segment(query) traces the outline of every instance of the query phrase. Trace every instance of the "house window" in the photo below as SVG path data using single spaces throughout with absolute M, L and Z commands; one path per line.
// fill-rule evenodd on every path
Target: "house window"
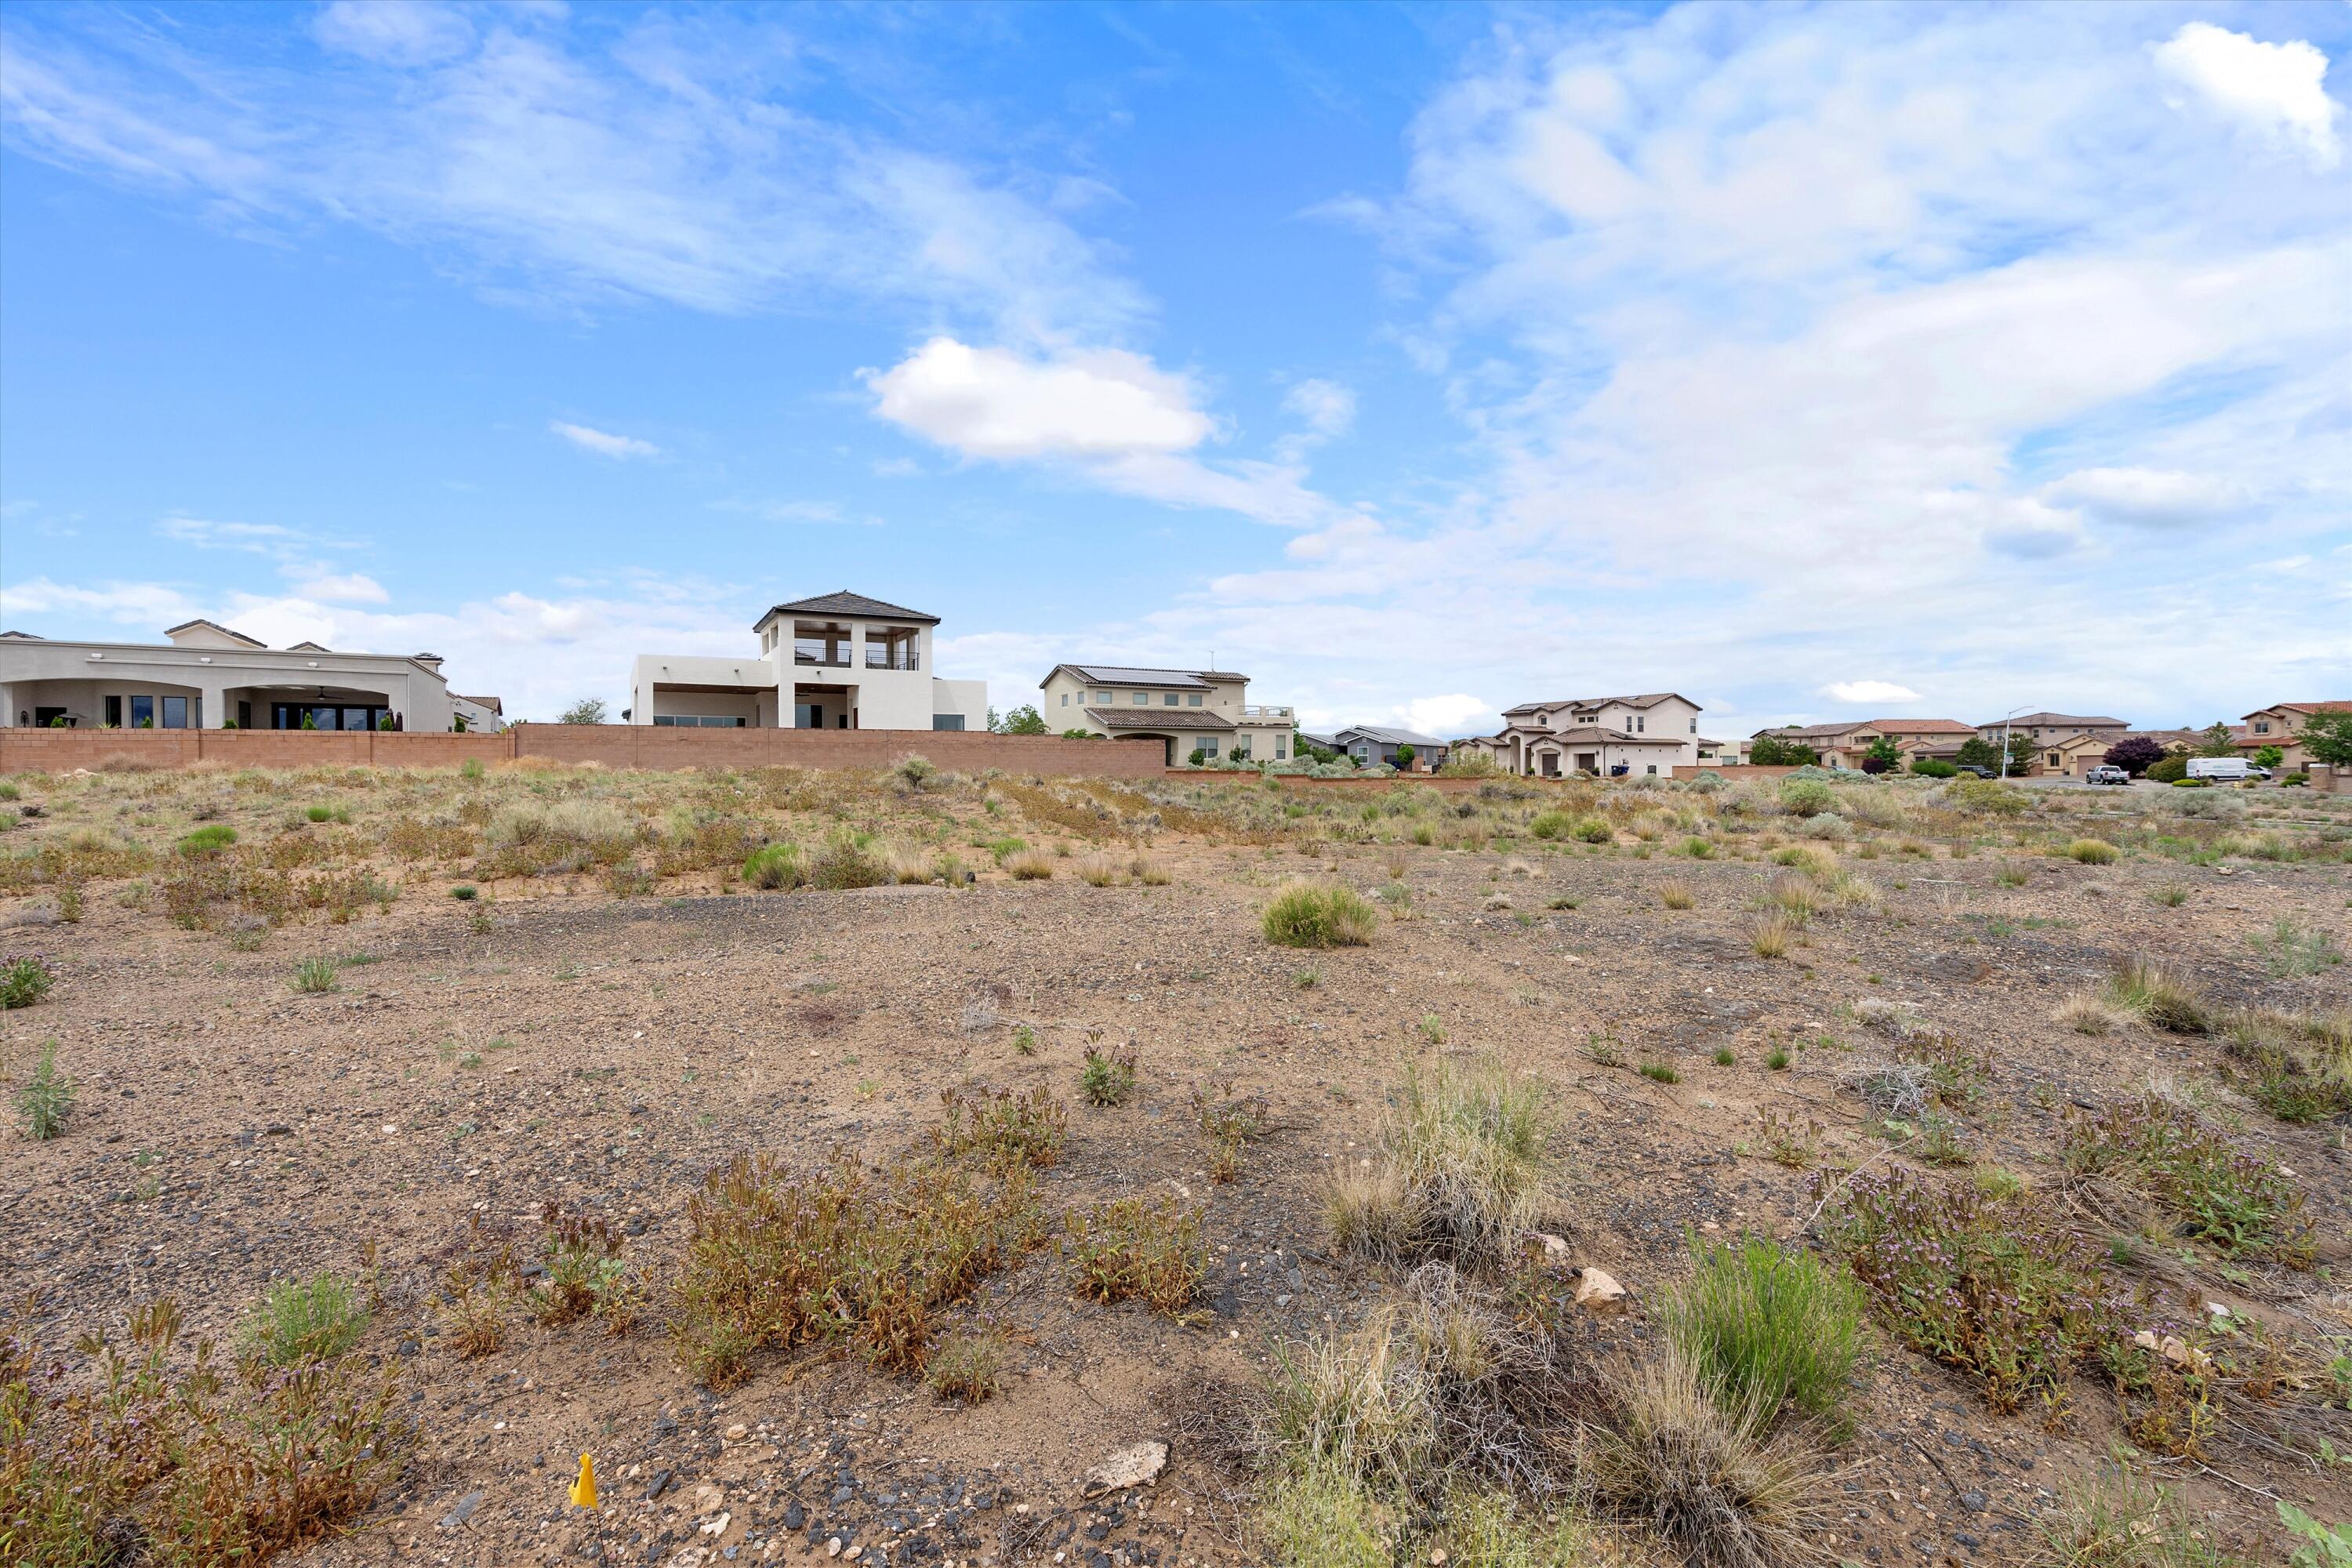
M 961 731 L 965 727 L 965 718 L 961 713 L 934 714 L 933 731 Z M 1065 693 L 1066 703 L 1068 699 Z
M 1171 707 L 1180 706 L 1180 693 L 1170 692 L 1163 695 L 1163 705 Z
M 1646 766 L 1646 773 L 1651 775 L 1655 775 L 1658 770 L 1656 764 L 1653 763 Z
M 104 724 L 110 728 L 121 728 L 122 715 L 122 700 L 120 695 L 109 695 L 104 698 Z
M 130 699 L 131 713 L 131 728 L 152 728 L 154 719 L 154 697 L 147 695 L 134 695 Z
M 1689 721 L 1688 729 L 1688 732 L 1695 735 L 1696 731 L 1696 721 L 1694 716 Z
M 1114 702 L 1115 697 L 1113 693 L 1107 691 L 1097 691 L 1093 694 L 1093 700 L 1098 705 L 1107 705 Z
M 1279 761 L 1287 760 L 1288 752 L 1286 740 L 1278 737 L 1275 743 L 1275 760 Z
M 1189 706 L 1195 707 L 1201 707 L 1203 703 L 1203 698 L 1202 694 L 1194 693 L 1189 695 L 1188 701 Z
M 1645 732 L 1646 723 L 1646 715 L 1636 716 L 1635 722 L 1635 732 Z
M 1198 741 L 1196 748 L 1212 758 L 1219 754 L 1219 742 L 1215 736 L 1203 736 Z
M 1060 702 L 1060 706 L 1069 706 L 1071 700 L 1071 694 L 1066 691 L 1061 694 Z
M 1143 691 L 1133 691 L 1130 696 L 1131 705 L 1148 705 L 1150 700 L 1150 693 Z
M 2268 734 L 2270 726 L 2267 720 L 2258 720 L 2252 724 L 2253 732 L 2257 734 Z
M 185 697 L 166 696 L 162 699 L 162 714 L 159 723 L 161 728 L 174 729 L 184 729 L 188 727 L 188 700 Z

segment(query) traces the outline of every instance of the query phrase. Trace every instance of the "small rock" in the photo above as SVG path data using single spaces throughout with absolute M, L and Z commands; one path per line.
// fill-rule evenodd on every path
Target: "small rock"
M 465 1494 L 439 1521 L 441 1528 L 455 1529 L 465 1524 L 486 1499 L 487 1491 L 478 1489 Z
M 826 1554 L 830 1557 L 840 1557 L 844 1544 L 840 1536 L 836 1535 L 828 1538 L 825 1546 Z
M 723 1511 L 703 1522 L 699 1527 L 699 1532 L 706 1535 L 716 1536 L 723 1535 L 731 1522 L 731 1513 Z
M 1170 1454 L 1167 1444 L 1155 1440 L 1147 1440 L 1117 1451 L 1085 1474 L 1081 1480 L 1082 1496 L 1092 1498 L 1111 1491 L 1152 1483 L 1164 1466 Z
M 1578 1270 L 1578 1281 L 1573 1298 L 1575 1304 L 1597 1314 L 1609 1314 L 1623 1310 L 1627 1293 L 1624 1287 L 1607 1273 L 1595 1268 L 1587 1267 Z
M 673 1478 L 674 1471 L 665 1468 L 658 1471 L 652 1477 L 645 1494 L 646 1500 L 657 1500 L 668 1487 Z
M 724 1436 L 726 1440 L 730 1443 L 742 1442 L 749 1435 L 748 1426 L 739 1422 L 729 1426 L 725 1430 Z

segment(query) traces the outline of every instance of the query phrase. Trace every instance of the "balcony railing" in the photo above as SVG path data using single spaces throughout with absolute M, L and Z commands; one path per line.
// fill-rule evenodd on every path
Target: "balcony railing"
M 887 647 L 868 644 L 866 650 L 865 668 L 916 672 L 919 668 L 919 651 L 911 647 L 894 651 Z
M 1245 719 L 1289 719 L 1293 717 L 1293 709 L 1289 706 L 1256 705 L 1244 705 L 1241 715 Z

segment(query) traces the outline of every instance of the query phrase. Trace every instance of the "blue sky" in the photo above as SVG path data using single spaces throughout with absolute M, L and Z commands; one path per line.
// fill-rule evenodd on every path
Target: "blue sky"
M 32 633 L 140 639 L 197 614 L 281 643 L 445 654 L 455 685 L 543 718 L 582 694 L 619 701 L 635 653 L 742 650 L 767 604 L 845 586 L 940 615 L 942 674 L 984 676 L 1008 708 L 1063 658 L 1234 667 L 1316 723 L 1388 722 L 1462 734 L 1534 698 L 1671 688 L 1701 701 L 1725 736 L 1783 720 L 2063 709 L 2167 725 L 2352 691 L 2352 167 L 2346 156 L 2352 6 L 1196 7 L 476 7 L 342 3 L 316 6 L 10 5 L 0 26 L 0 620 Z

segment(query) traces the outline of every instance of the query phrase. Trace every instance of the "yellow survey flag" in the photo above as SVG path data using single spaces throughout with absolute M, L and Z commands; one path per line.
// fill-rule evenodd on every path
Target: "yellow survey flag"
M 570 1501 L 581 1507 L 593 1510 L 598 1507 L 597 1490 L 592 1459 L 588 1454 L 581 1455 L 579 1473 L 569 1492 Z

